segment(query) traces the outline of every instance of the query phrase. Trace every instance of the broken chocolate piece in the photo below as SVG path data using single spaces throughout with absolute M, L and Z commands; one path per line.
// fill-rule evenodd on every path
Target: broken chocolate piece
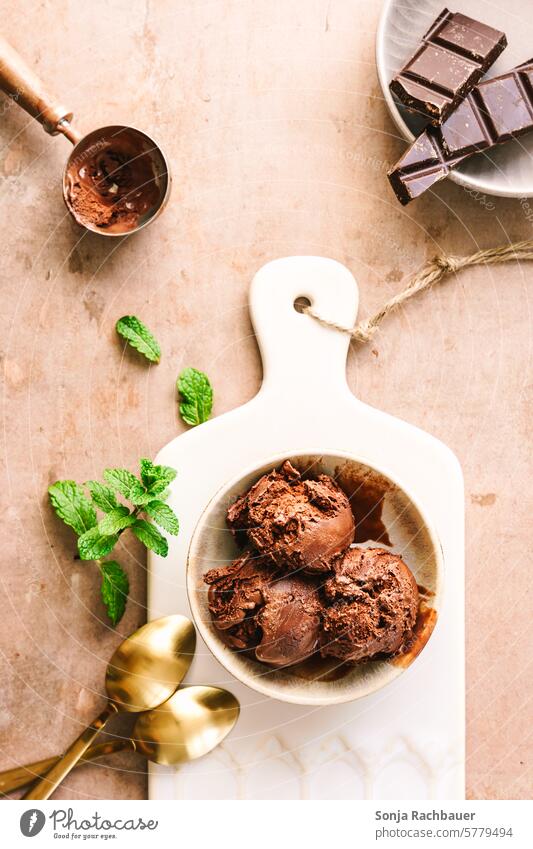
M 414 54 L 390 83 L 390 89 L 402 103 L 419 114 L 428 117 L 434 125 L 442 123 L 455 109 L 491 66 L 507 45 L 505 34 L 460 13 L 451 13 L 448 9 L 444 9 L 423 37 L 422 42 Z

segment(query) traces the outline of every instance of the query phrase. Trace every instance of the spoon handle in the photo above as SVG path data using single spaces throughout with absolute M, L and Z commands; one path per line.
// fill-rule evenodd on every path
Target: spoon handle
M 36 779 L 45 775 L 60 760 L 60 756 L 55 756 L 22 766 L 17 767 L 0 772 L 0 794 L 6 794 L 32 783 Z M 81 766 L 88 761 L 119 752 L 129 750 L 136 751 L 135 741 L 131 739 L 117 739 L 104 743 L 92 745 L 85 753 L 76 766 Z
M 114 703 L 109 702 L 105 709 L 66 751 L 51 770 L 43 777 L 25 794 L 24 799 L 47 800 L 53 792 L 85 753 L 97 735 L 102 730 L 109 719 L 118 711 Z

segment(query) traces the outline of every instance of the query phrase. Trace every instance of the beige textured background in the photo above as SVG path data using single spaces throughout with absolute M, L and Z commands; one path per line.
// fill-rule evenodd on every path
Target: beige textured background
M 152 455 L 182 427 L 177 416 L 173 383 L 180 368 L 191 364 L 208 372 L 216 390 L 216 415 L 247 401 L 260 387 L 260 362 L 246 313 L 249 279 L 261 264 L 283 254 L 316 253 L 337 258 L 353 271 L 361 288 L 361 316 L 365 316 L 401 287 L 401 278 L 439 250 L 457 253 L 533 236 L 533 205 L 498 198 L 486 205 L 450 183 L 405 210 L 396 203 L 383 173 L 403 148 L 381 98 L 374 67 L 374 38 L 380 3 L 357 0 L 173 0 L 48 0 L 3 6 L 3 32 L 74 112 L 83 132 L 113 121 L 131 123 L 158 134 L 173 164 L 174 188 L 169 208 L 153 227 L 128 240 L 107 240 L 81 232 L 68 218 L 61 200 L 60 177 L 69 142 L 48 137 L 10 102 L 0 98 L 0 188 L 2 325 L 0 347 L 4 376 L 2 420 L 0 767 L 56 752 L 66 745 L 100 706 L 104 665 L 120 636 L 105 626 L 94 567 L 73 560 L 74 538 L 52 515 L 45 496 L 48 484 L 60 477 L 95 478 L 107 464 L 134 467 L 140 455 Z M 461 459 L 466 479 L 467 541 L 467 787 L 472 798 L 522 798 L 531 792 L 531 641 L 524 638 L 530 623 L 530 576 L 532 439 L 531 418 L 531 267 L 510 266 L 469 271 L 388 321 L 374 345 L 350 350 L 349 384 L 360 398 L 426 429 L 448 443 Z M 142 798 L 147 793 L 143 761 L 125 755 L 104 767 L 88 766 L 69 778 L 57 797 Z M 137 313 L 155 330 L 165 354 L 155 369 L 118 344 L 113 322 L 124 313 Z M 145 557 L 129 537 L 118 552 L 132 579 L 132 602 L 118 630 L 125 635 L 145 620 Z M 327 387 L 318 387 L 317 403 L 327 400 Z

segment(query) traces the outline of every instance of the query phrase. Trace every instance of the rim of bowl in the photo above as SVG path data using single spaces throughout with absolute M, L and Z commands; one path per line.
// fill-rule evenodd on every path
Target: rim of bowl
M 426 646 L 431 641 L 433 634 L 439 623 L 439 616 L 425 646 L 407 667 L 390 667 L 391 673 L 387 679 L 359 695 L 345 693 L 335 696 L 293 696 L 278 692 L 276 685 L 265 685 L 259 677 L 238 674 L 226 663 L 227 649 L 222 640 L 212 634 L 207 624 L 203 621 L 197 600 L 198 591 L 193 584 L 191 565 L 191 552 L 198 537 L 203 520 L 213 504 L 242 479 L 257 472 L 265 466 L 277 467 L 284 459 L 312 456 L 321 457 L 333 457 L 359 463 L 384 476 L 403 492 L 418 512 L 428 533 L 435 556 L 436 573 L 435 578 L 436 587 L 431 606 L 439 613 L 442 606 L 444 575 L 444 556 L 440 539 L 432 523 L 427 520 L 426 512 L 422 509 L 419 503 L 396 477 L 385 469 L 376 465 L 363 456 L 340 450 L 329 449 L 320 451 L 310 450 L 285 451 L 280 454 L 272 455 L 247 467 L 220 487 L 208 501 L 195 526 L 188 547 L 186 567 L 186 589 L 193 620 L 209 650 L 229 674 L 239 682 L 262 694 L 281 701 L 294 704 L 322 706 L 346 703 L 371 695 L 391 683 L 415 664 Z M 290 666 L 286 672 L 290 675 Z
M 389 88 L 389 81 L 385 71 L 385 33 L 391 8 L 398 0 L 385 0 L 381 11 L 376 34 L 375 51 L 376 65 L 378 77 L 384 98 L 394 123 L 408 142 L 413 142 L 416 138 L 403 119 Z M 515 190 L 496 187 L 472 176 L 463 174 L 460 170 L 452 170 L 446 178 L 463 187 L 477 191 L 481 191 L 492 196 L 515 198 L 530 196 L 530 190 L 526 189 L 520 190 Z

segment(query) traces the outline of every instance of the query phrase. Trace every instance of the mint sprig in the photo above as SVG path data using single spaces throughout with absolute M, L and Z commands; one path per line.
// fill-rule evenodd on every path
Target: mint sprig
M 101 596 L 111 623 L 115 625 L 120 621 L 125 609 L 129 586 L 127 575 L 116 560 L 102 560 L 112 552 L 123 532 L 129 529 L 145 546 L 165 558 L 168 552 L 168 541 L 156 525 L 176 536 L 179 531 L 178 518 L 166 502 L 170 493 L 168 486 L 176 476 L 176 470 L 167 466 L 154 464 L 151 460 L 144 458 L 140 462 L 140 477 L 135 475 L 126 468 L 111 468 L 104 470 L 105 485 L 92 479 L 81 486 L 71 480 L 57 481 L 49 487 L 49 497 L 56 514 L 76 533 L 79 556 L 82 561 L 97 561 L 102 575 Z M 120 502 L 117 494 L 129 501 L 129 505 Z M 103 514 L 99 518 L 96 508 Z M 155 524 L 149 521 L 144 515 L 152 519 Z
M 135 315 L 126 315 L 119 319 L 115 325 L 117 333 L 121 336 L 134 348 L 146 357 L 151 362 L 158 363 L 161 356 L 161 350 L 159 344 L 149 329 Z
M 180 398 L 179 411 L 184 422 L 189 425 L 195 426 L 208 420 L 211 415 L 213 403 L 213 391 L 207 375 L 191 366 L 182 371 L 177 380 L 177 387 Z

